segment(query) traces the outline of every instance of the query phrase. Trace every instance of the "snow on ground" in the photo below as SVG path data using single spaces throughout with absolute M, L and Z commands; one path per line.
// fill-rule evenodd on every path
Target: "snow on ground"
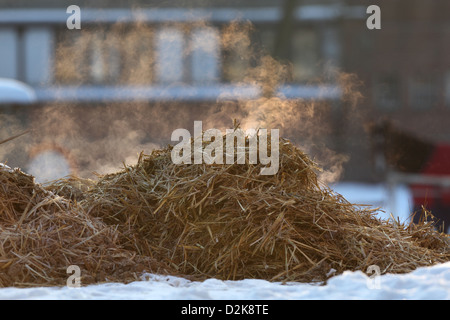
M 380 218 L 387 219 L 391 219 L 391 213 L 395 218 L 399 217 L 401 222 L 409 221 L 410 216 L 413 211 L 413 197 L 409 187 L 400 184 L 391 190 L 384 184 L 372 184 L 349 182 L 342 182 L 330 186 L 331 189 L 340 194 L 347 200 L 352 203 L 362 205 L 369 205 L 375 208 L 380 208 L 378 215 Z
M 346 272 L 330 279 L 327 285 L 323 286 L 309 284 L 295 283 L 282 284 L 260 280 L 248 279 L 240 281 L 221 281 L 213 278 L 202 282 L 192 282 L 182 278 L 156 275 L 146 275 L 146 280 L 125 284 L 114 283 L 94 285 L 78 288 L 59 287 L 22 289 L 14 288 L 6 288 L 0 289 L 0 299 L 8 299 L 77 300 L 81 299 L 92 300 L 235 300 L 353 300 L 361 299 L 366 300 L 450 300 L 450 262 L 444 264 L 418 269 L 408 274 L 398 275 L 389 274 L 377 277 L 360 272 Z

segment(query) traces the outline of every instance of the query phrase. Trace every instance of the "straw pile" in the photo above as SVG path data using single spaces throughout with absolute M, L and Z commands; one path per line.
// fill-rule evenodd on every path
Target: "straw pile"
M 378 265 L 383 273 L 407 273 L 419 267 L 450 261 L 449 241 L 447 237 L 437 232 L 426 217 L 417 225 L 404 225 L 376 219 L 374 210 L 353 205 L 318 182 L 316 173 L 319 169 L 306 155 L 287 140 L 280 140 L 280 170 L 273 176 L 260 176 L 261 164 L 201 165 L 174 165 L 171 158 L 171 146 L 140 157 L 137 165 L 124 167 L 122 171 L 101 177 L 95 182 L 74 177 L 54 183 L 45 188 L 35 184 L 32 177 L 18 170 L 0 168 L 0 286 L 65 285 L 68 275 L 66 271 L 69 265 L 78 265 L 82 272 L 82 284 L 106 281 L 128 282 L 139 278 L 143 271 L 184 276 L 191 279 L 203 279 L 207 278 L 230 279 L 254 278 L 281 281 L 323 282 L 333 275 L 348 270 L 361 270 L 365 272 L 370 265 Z
M 259 176 L 261 165 L 205 165 L 174 165 L 171 159 L 171 146 L 146 156 L 142 154 L 136 166 L 126 166 L 123 171 L 102 177 L 86 194 L 79 204 L 92 216 L 98 217 L 111 226 L 118 226 L 123 237 L 120 242 L 128 249 L 156 259 L 181 274 L 201 279 L 212 277 L 222 279 L 260 278 L 275 281 L 326 281 L 332 273 L 339 274 L 346 270 L 360 270 L 365 272 L 370 265 L 378 265 L 383 273 L 406 273 L 420 267 L 450 260 L 449 242 L 446 236 L 435 231 L 432 225 L 424 220 L 421 224 L 408 226 L 376 219 L 374 210 L 353 205 L 318 182 L 316 173 L 319 169 L 306 155 L 287 140 L 280 140 L 280 170 L 273 176 Z
M 66 269 L 72 265 L 78 265 L 82 271 L 82 284 L 107 281 L 129 281 L 136 280 L 141 272 L 157 265 L 148 258 L 138 256 L 133 252 L 122 249 L 118 241 L 119 233 L 115 228 L 108 226 L 100 220 L 88 216 L 81 207 L 72 202 L 45 190 L 41 186 L 34 183 L 34 178 L 18 170 L 12 170 L 3 165 L 0 169 L 0 287 L 14 286 L 21 287 L 48 285 L 65 285 L 69 276 Z

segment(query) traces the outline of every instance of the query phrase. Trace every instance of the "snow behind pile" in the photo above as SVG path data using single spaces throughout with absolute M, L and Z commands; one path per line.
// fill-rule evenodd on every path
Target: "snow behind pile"
M 372 288 L 376 285 L 376 279 L 372 278 L 361 272 L 346 272 L 330 279 L 327 285 L 321 286 L 299 283 L 291 283 L 284 285 L 280 283 L 273 283 L 263 280 L 248 279 L 239 281 L 223 281 L 212 279 L 201 282 L 193 282 L 182 278 L 156 275 L 145 275 L 146 280 L 125 284 L 114 283 L 95 285 L 79 288 L 58 287 L 21 289 L 15 288 L 8 288 L 0 289 L 0 299 L 58 299 L 126 300 L 304 300 L 308 299 L 321 300 L 351 300 L 355 299 L 374 300 L 399 300 L 403 299 L 414 300 L 450 300 L 450 262 L 444 264 L 418 269 L 408 274 L 395 275 L 389 274 L 379 277 L 379 289 Z
M 341 182 L 330 186 L 335 192 L 340 194 L 351 203 L 369 205 L 375 208 L 380 208 L 378 212 L 378 217 L 383 219 L 388 220 L 393 216 L 400 219 L 400 221 L 408 223 L 410 220 L 411 213 L 413 213 L 413 196 L 409 186 L 398 184 L 391 190 L 387 185 L 382 183 L 378 184 L 361 183 L 353 182 Z

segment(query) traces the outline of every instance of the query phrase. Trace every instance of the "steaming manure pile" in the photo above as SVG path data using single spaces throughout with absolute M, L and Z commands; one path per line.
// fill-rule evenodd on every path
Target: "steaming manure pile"
M 155 151 L 149 156 L 141 156 L 136 166 L 126 168 L 121 172 L 103 177 L 86 195 L 81 204 L 91 216 L 99 217 L 109 225 L 118 226 L 125 237 L 122 241 L 129 249 L 163 262 L 180 273 L 201 278 L 214 277 L 222 279 L 258 278 L 271 280 L 314 281 L 324 281 L 332 268 L 338 273 L 347 270 L 366 270 L 369 265 L 377 264 L 383 272 L 408 272 L 418 267 L 450 260 L 449 246 L 446 237 L 436 232 L 430 224 L 404 226 L 377 219 L 374 210 L 356 207 L 326 187 L 319 185 L 316 173 L 319 168 L 302 152 L 287 140 L 280 140 L 280 169 L 276 175 L 268 176 L 259 175 L 262 165 L 205 165 L 174 165 L 171 160 L 171 148 Z
M 88 184 L 81 180 L 60 181 L 44 190 L 23 173 L 0 171 L 2 186 L 0 190 L 0 285 L 56 283 L 65 284 L 67 265 L 76 264 L 96 281 L 120 281 L 131 280 L 130 272 L 137 274 L 143 271 L 173 274 L 200 280 L 208 278 L 229 279 L 255 278 L 279 281 L 323 282 L 333 275 L 348 270 L 366 271 L 369 266 L 377 265 L 383 273 L 407 273 L 419 267 L 450 261 L 449 239 L 435 230 L 432 223 L 424 221 L 417 225 L 406 225 L 378 219 L 373 209 L 353 205 L 327 187 L 319 184 L 316 172 L 320 169 L 300 150 L 283 138 L 280 142 L 279 172 L 270 176 L 260 176 L 261 164 L 210 164 L 174 165 L 171 158 L 172 146 L 141 156 L 136 166 L 126 166 L 122 171 L 101 177 L 97 182 Z

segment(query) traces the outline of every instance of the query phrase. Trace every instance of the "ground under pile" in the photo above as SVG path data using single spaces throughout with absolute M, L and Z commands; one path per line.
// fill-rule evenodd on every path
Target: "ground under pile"
M 377 265 L 382 273 L 406 273 L 423 266 L 450 261 L 449 239 L 435 230 L 432 223 L 425 220 L 416 226 L 376 219 L 374 210 L 353 205 L 318 182 L 316 173 L 319 168 L 300 150 L 287 140 L 280 140 L 280 167 L 277 174 L 270 176 L 260 176 L 261 165 L 246 164 L 218 165 L 174 165 L 171 158 L 172 147 L 155 151 L 150 155 L 141 155 L 136 166 L 126 166 L 123 171 L 103 177 L 85 193 L 79 203 L 90 216 L 101 218 L 107 224 L 118 228 L 121 233 L 120 243 L 129 250 L 161 262 L 179 274 L 201 279 L 209 278 L 228 279 L 258 278 L 274 281 L 324 281 L 332 275 L 348 270 L 359 270 L 366 272 L 369 266 Z

